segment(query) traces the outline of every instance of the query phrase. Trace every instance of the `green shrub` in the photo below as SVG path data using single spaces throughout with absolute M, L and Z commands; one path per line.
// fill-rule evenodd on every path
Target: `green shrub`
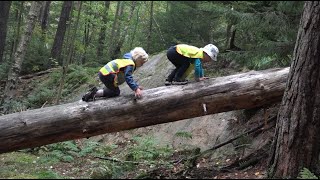
M 130 160 L 154 160 L 161 157 L 161 158 L 165 158 L 172 154 L 172 149 L 167 146 L 165 147 L 160 147 L 156 144 L 158 144 L 154 138 L 149 137 L 145 138 L 139 137 L 135 136 L 137 137 L 133 137 L 134 145 L 130 146 L 128 149 L 127 159 Z
M 298 179 L 320 179 L 312 173 L 309 169 L 305 168 L 302 169 L 302 171 L 301 169 L 297 178 Z
M 42 170 L 39 172 L 34 173 L 34 177 L 35 176 L 39 179 L 59 179 L 63 178 L 56 173 L 51 170 Z
M 8 114 L 17 112 L 26 111 L 28 109 L 29 105 L 28 105 L 29 103 L 25 101 L 21 100 L 23 101 L 13 100 L 9 100 L 11 101 L 7 101 L 2 104 L 2 108 L 8 111 L 9 112 L 5 112 Z
M 49 102 L 49 103 L 53 101 L 55 96 L 55 91 L 46 87 L 41 86 L 37 88 L 32 94 L 28 95 L 27 100 L 29 104 L 30 107 L 36 108 L 40 107 L 44 104 Z

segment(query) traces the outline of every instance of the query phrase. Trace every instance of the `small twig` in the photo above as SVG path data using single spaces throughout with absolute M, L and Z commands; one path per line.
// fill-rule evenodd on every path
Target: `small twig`
M 99 159 L 108 160 L 113 162 L 126 163 L 141 164 L 147 165 L 156 164 L 155 162 L 143 162 L 131 161 L 121 160 L 114 158 L 106 157 L 102 157 L 94 156 L 94 157 Z M 161 163 L 157 162 L 157 164 L 166 165 L 169 163 Z
M 108 160 L 114 162 L 126 163 L 141 164 L 145 164 L 147 163 L 141 162 L 131 161 L 121 160 L 113 158 L 105 157 L 100 157 L 94 156 L 94 157 L 99 159 Z
M 45 106 L 48 101 L 47 101 L 40 107 L 43 108 Z

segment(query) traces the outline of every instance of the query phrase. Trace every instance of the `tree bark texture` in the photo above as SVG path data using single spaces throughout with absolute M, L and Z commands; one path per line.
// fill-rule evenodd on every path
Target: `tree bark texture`
M 127 19 L 126 24 L 125 24 L 123 29 L 124 29 L 122 34 L 117 44 L 115 49 L 118 51 L 115 52 L 115 56 L 120 57 L 121 57 L 120 53 L 120 49 L 121 49 L 124 43 L 126 38 L 128 35 L 128 30 L 130 26 L 130 22 L 132 18 L 136 7 L 136 3 L 137 3 L 136 1 L 132 1 L 130 9 L 130 13 Z
M 316 174 L 319 167 L 320 133 L 320 45 L 320 2 L 316 1 L 307 1 L 304 6 L 304 10 L 300 22 L 300 26 L 298 31 L 296 43 L 293 56 L 293 60 L 288 77 L 287 84 L 279 111 L 276 129 L 271 152 L 269 164 L 270 168 L 270 172 L 269 177 L 282 178 L 296 178 L 299 174 L 299 172 L 304 166 Z
M 105 40 L 106 34 L 105 35 L 106 31 L 106 30 L 108 19 L 108 13 L 110 5 L 110 1 L 104 1 L 105 9 L 105 10 L 102 15 L 102 22 L 103 24 L 100 30 L 99 36 L 98 43 L 99 44 L 97 48 L 97 56 L 99 60 L 101 59 L 103 55 L 103 51 L 105 44 Z
M 27 49 L 27 47 L 31 39 L 32 33 L 35 26 L 36 21 L 39 14 L 40 9 L 41 5 L 41 1 L 33 1 L 28 14 L 26 26 L 19 43 L 17 50 L 14 55 L 14 61 L 8 75 L 8 78 L 6 84 L 5 91 L 5 95 L 4 99 L 5 101 L 9 101 L 15 94 L 16 90 L 16 86 L 21 69 L 21 66 L 25 56 Z
M 21 25 L 22 18 L 23 12 L 23 6 L 24 2 L 22 1 L 20 1 L 19 6 L 19 11 L 17 8 L 16 11 L 15 16 L 16 26 L 14 34 L 15 34 L 15 37 L 12 43 L 10 55 L 11 58 L 13 59 L 14 54 L 17 48 L 18 41 L 19 41 Z
M 82 6 L 82 2 L 80 0 L 80 3 L 77 17 L 76 21 L 75 26 L 73 29 L 73 32 L 71 36 L 72 36 L 69 44 L 69 50 L 68 55 L 66 59 L 64 65 L 63 63 L 62 73 L 62 77 L 61 77 L 57 93 L 56 101 L 55 104 L 59 104 L 59 103 L 61 96 L 62 91 L 64 86 L 66 76 L 67 76 L 68 67 L 71 61 L 72 55 L 74 48 L 74 44 L 75 38 L 77 34 L 77 31 L 80 18 L 81 10 Z
M 126 95 L 122 95 L 114 98 L 98 100 L 93 102 L 84 102 L 82 101 L 38 109 L 21 112 L 0 116 L 0 153 L 39 146 L 63 141 L 88 137 L 97 135 L 165 123 L 233 110 L 244 109 L 259 107 L 281 101 L 289 69 L 289 67 L 282 69 L 274 69 L 262 71 L 256 71 L 212 79 L 199 82 L 190 83 L 183 86 L 165 86 L 144 90 L 142 99 L 134 100 L 134 94 Z
M 47 30 L 48 25 L 49 13 L 51 1 L 44 1 L 43 4 L 43 8 L 41 12 L 40 21 L 42 33 L 44 33 L 45 34 Z
M 65 34 L 67 27 L 67 21 L 69 21 L 69 18 L 73 1 L 64 1 L 62 8 L 60 17 L 59 22 L 56 33 L 52 49 L 51 50 L 51 57 L 54 59 L 58 60 L 60 66 L 61 64 L 62 66 L 62 61 L 61 56 L 62 48 L 64 40 Z
M 118 1 L 117 4 L 117 6 L 115 14 L 115 19 L 114 19 L 111 31 L 111 35 L 109 40 L 109 44 L 108 55 L 109 59 L 112 60 L 119 57 L 116 57 L 114 53 L 116 48 L 116 46 L 115 46 L 118 40 L 120 28 L 121 20 L 122 11 L 123 11 L 124 2 Z
M 0 1 L 0 65 L 3 61 L 3 56 L 5 48 L 6 43 L 7 27 L 7 21 L 9 16 L 9 12 L 11 4 L 11 1 Z
M 151 5 L 150 3 L 150 13 L 149 26 L 147 40 L 147 52 L 150 52 L 152 43 L 152 37 L 151 39 L 152 33 L 152 23 L 153 19 L 152 21 L 153 17 L 153 1 L 150 1 Z

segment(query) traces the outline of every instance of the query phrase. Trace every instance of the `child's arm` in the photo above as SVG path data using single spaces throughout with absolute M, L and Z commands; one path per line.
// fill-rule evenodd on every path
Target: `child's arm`
M 206 77 L 204 77 L 204 71 L 202 67 L 202 63 L 200 59 L 198 57 L 195 61 L 195 71 L 194 76 L 195 74 L 195 79 L 196 81 L 200 81 L 208 78 Z
M 124 67 L 124 70 L 125 80 L 129 87 L 134 91 L 139 88 L 139 85 L 134 81 L 133 76 L 132 77 L 134 67 L 131 65 Z

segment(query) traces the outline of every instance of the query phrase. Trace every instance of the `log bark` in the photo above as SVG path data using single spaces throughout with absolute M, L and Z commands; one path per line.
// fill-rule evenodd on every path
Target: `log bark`
M 246 109 L 259 107 L 281 101 L 285 88 L 289 67 L 285 68 L 273 69 L 261 71 L 254 71 L 223 77 L 214 78 L 199 82 L 193 82 L 183 86 L 165 86 L 144 90 L 142 99 L 134 100 L 134 93 L 127 95 L 122 95 L 118 97 L 90 102 L 84 102 L 82 101 L 21 112 L 0 116 L 0 153 L 39 146 L 63 141 L 88 137 L 97 135 L 165 123 L 233 110 Z

